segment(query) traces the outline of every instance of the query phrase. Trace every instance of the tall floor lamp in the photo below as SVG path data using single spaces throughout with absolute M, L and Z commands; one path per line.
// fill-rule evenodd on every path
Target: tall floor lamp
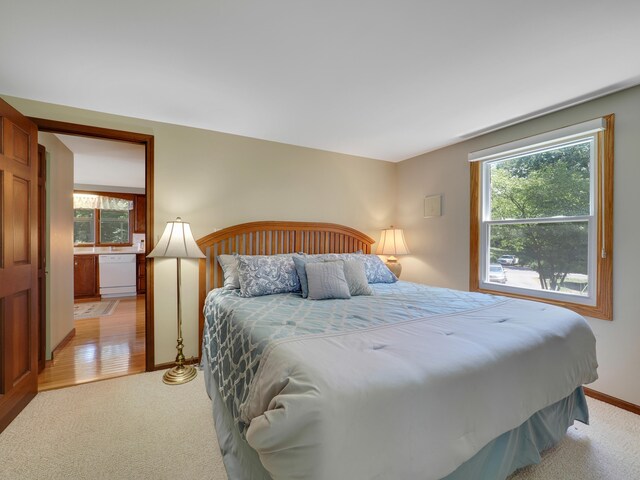
M 187 383 L 196 377 L 197 371 L 193 366 L 184 364 L 185 358 L 183 352 L 181 297 L 181 258 L 206 258 L 196 243 L 191 232 L 189 223 L 183 222 L 179 216 L 174 222 L 167 222 L 164 232 L 157 245 L 147 257 L 152 258 L 177 258 L 177 313 L 178 329 L 176 365 L 163 375 L 163 382 L 171 385 Z

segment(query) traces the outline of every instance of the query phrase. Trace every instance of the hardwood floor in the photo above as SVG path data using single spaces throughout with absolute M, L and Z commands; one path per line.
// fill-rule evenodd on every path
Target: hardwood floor
M 126 375 L 145 372 L 145 309 L 144 294 L 137 297 L 122 298 L 113 314 L 96 318 L 75 320 L 76 335 L 54 357 L 53 361 L 46 366 L 39 376 L 39 391 L 43 391 Z

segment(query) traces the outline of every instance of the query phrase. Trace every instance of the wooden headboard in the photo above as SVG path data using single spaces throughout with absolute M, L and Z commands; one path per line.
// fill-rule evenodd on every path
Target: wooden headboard
M 375 242 L 372 238 L 352 228 L 336 224 L 307 222 L 261 221 L 241 224 L 223 229 L 199 239 L 197 243 L 207 258 L 200 261 L 199 286 L 199 301 L 200 313 L 199 330 L 201 347 L 204 324 L 203 308 L 206 296 L 210 290 L 223 286 L 223 273 L 216 257 L 221 254 L 262 255 L 302 252 L 310 254 L 327 253 L 349 253 L 361 250 L 365 253 L 371 253 L 371 245 Z

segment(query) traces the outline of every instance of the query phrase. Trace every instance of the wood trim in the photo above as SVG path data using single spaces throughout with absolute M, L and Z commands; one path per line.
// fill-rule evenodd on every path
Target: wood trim
M 614 129 L 615 119 L 614 113 L 603 117 L 605 121 L 605 131 L 600 133 L 603 147 L 599 155 L 605 155 L 598 163 L 598 173 L 605 176 L 600 178 L 604 178 L 604 192 L 602 192 L 603 183 L 598 181 L 598 209 L 604 213 L 598 216 L 597 230 L 598 234 L 598 253 L 604 249 L 607 257 L 598 256 L 598 283 L 596 307 L 597 311 L 587 315 L 608 320 L 613 320 L 613 233 L 614 211 L 613 207 L 614 197 L 614 137 L 615 133 Z M 605 245 L 602 244 L 603 228 Z
M 162 370 L 172 368 L 177 365 L 176 364 L 175 362 L 164 362 L 166 363 L 159 364 L 154 366 L 153 371 Z M 200 360 L 199 359 L 198 357 L 192 357 L 185 359 L 184 364 L 191 365 L 198 364 Z
M 480 288 L 473 290 L 480 293 L 485 293 L 494 295 L 498 295 L 506 297 L 522 299 L 536 301 L 550 304 L 569 309 L 583 316 L 596 318 L 604 320 L 612 320 L 612 317 L 605 317 L 598 306 L 584 305 L 560 300 L 543 298 L 538 296 L 514 293 Z
M 599 134 L 602 147 L 597 157 L 598 178 L 602 179 L 604 173 L 604 183 L 599 181 L 596 187 L 597 211 L 602 213 L 597 216 L 597 252 L 601 252 L 603 248 L 603 228 L 606 253 L 605 259 L 598 253 L 597 260 L 597 281 L 596 306 L 583 305 L 567 301 L 543 298 L 533 295 L 519 294 L 480 288 L 479 283 L 480 235 L 480 222 L 481 218 L 480 203 L 481 162 L 470 162 L 470 256 L 469 287 L 470 291 L 474 291 L 543 302 L 567 308 L 585 316 L 607 320 L 613 320 L 613 227 L 614 213 L 613 209 L 614 167 L 614 114 L 603 116 L 605 123 L 605 131 Z M 604 184 L 604 196 L 602 190 Z
M 480 166 L 480 162 L 472 162 L 470 165 L 470 264 L 469 287 L 470 291 L 479 291 L 479 265 L 480 243 L 480 175 L 481 171 Z
M 58 353 L 75 337 L 76 333 L 76 329 L 74 327 L 59 343 L 52 351 L 51 356 L 52 361 Z
M 201 248 L 212 245 L 221 240 L 242 234 L 258 232 L 288 231 L 301 232 L 307 231 L 311 233 L 329 232 L 347 235 L 369 244 L 369 249 L 364 253 L 370 253 L 370 246 L 376 242 L 372 238 L 361 232 L 350 227 L 332 223 L 310 222 L 265 221 L 259 221 L 235 225 L 212 233 L 196 241 Z M 296 243 L 296 250 L 290 250 L 295 251 L 301 248 L 302 244 Z M 300 237 L 296 237 L 299 242 Z M 334 247 L 329 250 L 335 250 Z
M 199 267 L 198 306 L 198 358 L 201 359 L 202 355 L 202 346 L 204 334 L 204 325 L 205 321 L 204 312 L 204 302 L 208 293 L 206 288 L 207 284 L 207 260 L 211 259 L 201 259 L 199 262 Z
M 153 213 L 154 199 L 154 136 L 146 134 L 71 123 L 32 117 L 27 117 L 37 125 L 39 131 L 122 141 L 145 145 L 145 165 L 146 177 L 145 181 L 146 209 L 146 232 L 145 243 L 147 247 L 153 244 L 154 232 L 154 217 Z M 155 366 L 154 317 L 154 291 L 153 286 L 154 274 L 152 261 L 147 260 L 146 272 L 145 319 L 145 361 L 146 371 L 153 371 Z
M 352 228 L 338 224 L 311 222 L 263 221 L 235 225 L 210 234 L 198 240 L 197 243 L 207 257 L 199 262 L 199 357 L 201 356 L 204 324 L 205 320 L 203 310 L 206 296 L 209 290 L 223 286 L 222 270 L 217 259 L 218 254 L 228 253 L 270 255 L 280 253 L 291 253 L 303 251 L 307 253 L 347 253 L 361 250 L 367 254 L 371 253 L 371 246 L 376 240 Z
M 154 320 L 154 262 L 146 258 L 146 277 L 145 310 L 146 314 L 145 327 L 146 334 L 145 338 L 146 366 L 146 371 L 152 371 L 155 367 L 155 354 L 154 331 L 155 327 Z M 154 157 L 154 136 L 149 136 L 146 145 L 145 153 L 146 157 L 146 184 L 145 188 L 146 202 L 145 231 L 145 247 L 148 251 L 154 243 Z
M 46 253 L 46 186 L 47 182 L 46 175 L 46 148 L 42 145 L 38 144 L 38 211 L 38 320 L 38 372 L 40 372 L 45 368 L 46 362 L 46 280 L 47 276 Z
M 102 297 L 99 294 L 95 296 L 81 297 L 74 297 L 74 303 L 83 303 L 90 302 L 101 301 Z M 86 255 L 88 254 L 84 254 L 82 255 Z
M 132 246 L 133 244 L 133 228 L 134 224 L 133 213 L 132 215 L 133 210 L 129 211 L 128 221 L 129 227 L 128 242 L 124 243 L 104 243 L 100 241 L 102 227 L 101 229 L 102 218 L 101 220 L 102 213 L 102 209 L 94 209 L 95 229 L 95 235 L 94 242 L 93 246 L 119 246 L 117 247 Z M 92 244 L 83 244 L 89 246 Z
M 600 392 L 591 389 L 583 386 L 584 393 L 588 396 L 595 399 L 609 404 L 640 416 L 640 406 Z
M 78 124 L 34 117 L 27 117 L 38 126 L 39 131 L 61 134 L 66 134 L 71 135 L 122 141 L 131 143 L 144 144 L 154 136 L 135 132 L 119 130 L 87 125 Z

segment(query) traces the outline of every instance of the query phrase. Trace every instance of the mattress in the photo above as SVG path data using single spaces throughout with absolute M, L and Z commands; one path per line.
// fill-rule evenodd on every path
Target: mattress
M 539 303 L 401 282 L 374 286 L 375 296 L 313 302 L 292 293 L 245 299 L 232 290 L 216 289 L 207 298 L 204 350 L 215 391 L 242 439 L 256 452 L 261 464 L 272 478 L 334 479 L 339 478 L 412 478 L 439 479 L 450 475 L 492 441 L 528 421 L 534 414 L 571 396 L 577 388 L 596 379 L 595 338 L 583 318 L 568 310 Z

